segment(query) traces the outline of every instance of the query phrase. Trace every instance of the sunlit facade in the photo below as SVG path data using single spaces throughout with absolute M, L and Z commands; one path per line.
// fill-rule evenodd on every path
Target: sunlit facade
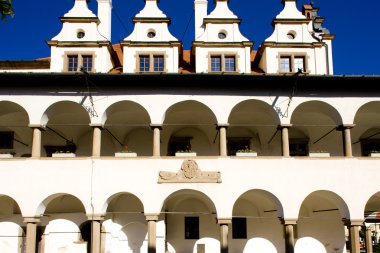
M 274 20 L 274 33 L 262 44 L 257 52 L 252 50 L 253 43 L 239 32 L 240 19 L 229 9 L 227 0 L 216 0 L 216 8 L 209 13 L 206 0 L 195 0 L 195 38 L 191 50 L 184 50 L 180 41 L 170 34 L 168 26 L 171 21 L 158 7 L 158 0 L 146 0 L 146 6 L 133 19 L 135 30 L 116 46 L 109 43 L 112 1 L 98 0 L 99 8 L 97 16 L 88 9 L 86 0 L 76 0 L 72 9 L 62 17 L 62 31 L 47 43 L 52 47 L 49 60 L 22 62 L 0 62 L 0 253 L 7 253 L 188 253 L 250 253 L 255 252 L 278 253 L 359 253 L 363 246 L 368 253 L 373 252 L 378 243 L 378 218 L 380 207 L 380 157 L 380 96 L 378 76 L 333 76 L 331 42 L 334 36 L 321 26 L 323 20 L 312 5 L 306 5 L 298 12 L 295 0 L 283 0 L 284 9 Z

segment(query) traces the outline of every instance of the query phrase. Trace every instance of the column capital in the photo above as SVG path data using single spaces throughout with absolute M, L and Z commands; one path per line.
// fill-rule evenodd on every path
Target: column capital
M 217 129 L 223 128 L 227 128 L 231 125 L 228 123 L 220 123 L 216 124 L 216 126 Z
M 27 223 L 32 223 L 36 224 L 40 222 L 40 217 L 23 217 L 24 219 L 24 221 L 22 222 Z
M 145 214 L 146 220 L 147 221 L 158 221 L 159 214 Z
M 290 128 L 294 125 L 292 124 L 279 124 L 277 128 L 280 129 L 286 128 Z
M 280 218 L 281 223 L 284 225 L 297 225 L 298 219 L 288 219 Z
M 342 219 L 343 222 L 345 226 L 362 226 L 364 224 L 364 220 L 360 219 Z
M 355 127 L 357 125 L 355 124 L 343 124 L 340 126 L 344 129 L 351 129 Z
M 44 131 L 46 130 L 46 126 L 45 125 L 37 124 L 29 124 L 28 127 L 32 128 L 36 128 L 41 130 Z
M 161 124 L 150 124 L 151 129 L 153 129 L 157 128 L 161 130 L 162 130 L 162 126 L 164 125 Z
M 220 225 L 228 225 L 232 223 L 232 218 L 217 218 L 217 223 Z
M 99 128 L 103 130 L 104 128 L 104 124 L 98 123 L 90 123 L 90 125 L 89 123 L 90 127 L 95 128 Z
M 86 215 L 89 221 L 103 221 L 104 219 L 104 215 L 98 214 L 88 214 Z

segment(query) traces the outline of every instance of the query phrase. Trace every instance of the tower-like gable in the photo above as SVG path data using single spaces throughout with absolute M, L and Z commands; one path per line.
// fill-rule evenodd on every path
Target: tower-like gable
M 241 21 L 228 7 L 229 0 L 215 0 L 216 6 L 214 10 L 207 16 L 207 0 L 195 0 L 194 4 L 195 8 L 195 40 L 192 46 L 192 55 L 195 60 L 196 70 L 197 73 L 225 72 L 238 73 L 250 73 L 251 69 L 250 54 L 253 43 L 241 34 L 239 27 Z
M 145 6 L 133 19 L 135 26 L 133 32 L 122 41 L 121 43 L 123 50 L 123 59 L 124 64 L 123 68 L 123 72 L 129 73 L 154 72 L 177 73 L 179 65 L 179 55 L 182 54 L 182 43 L 170 33 L 168 26 L 171 21 L 158 7 L 157 4 L 160 0 L 145 0 Z
M 316 15 L 316 9 L 309 5 L 305 5 L 303 13 L 298 10 L 296 4 L 297 0 L 282 0 L 284 8 L 276 17 L 273 21 L 274 31 L 272 35 L 264 41 L 259 50 L 259 66 L 264 72 L 269 73 L 281 74 L 285 73 L 299 73 L 323 75 L 333 75 L 331 45 L 331 41 L 335 35 L 330 35 L 328 29 L 322 29 L 321 25 L 322 19 Z
M 75 0 L 73 8 L 60 19 L 63 25 L 60 33 L 49 41 L 47 42 L 51 48 L 51 72 L 74 72 L 82 70 L 89 72 L 96 72 L 107 73 L 114 67 L 111 58 L 110 27 L 110 19 L 112 4 L 112 0 L 99 0 L 99 12 L 104 20 L 100 20 L 88 7 L 86 0 Z

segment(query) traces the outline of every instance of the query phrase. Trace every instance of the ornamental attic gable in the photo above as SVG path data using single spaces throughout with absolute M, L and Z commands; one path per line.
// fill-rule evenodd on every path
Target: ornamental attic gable
M 73 8 L 62 17 L 60 19 L 62 23 L 62 28 L 59 34 L 47 42 L 51 48 L 51 72 L 76 72 L 81 70 L 89 72 L 96 72 L 107 73 L 114 67 L 111 59 L 111 54 L 112 50 L 110 42 L 111 20 L 111 16 L 112 0 L 98 0 L 98 9 L 101 19 L 92 12 L 88 7 L 86 0 L 75 0 Z
M 182 54 L 182 43 L 170 33 L 168 26 L 171 21 L 158 7 L 159 0 L 145 0 L 145 6 L 133 19 L 134 27 L 133 32 L 122 41 L 120 42 L 123 49 L 123 60 L 124 64 L 123 68 L 123 72 L 130 73 L 147 73 L 151 72 L 166 73 L 177 73 L 179 66 L 179 55 Z
M 311 5 L 304 6 L 304 11 L 300 12 L 296 7 L 297 0 L 281 0 L 284 6 L 283 10 L 279 13 L 273 21 L 274 30 L 271 36 L 266 39 L 259 49 L 256 61 L 261 69 L 266 73 L 273 74 L 291 74 L 298 73 L 318 75 L 333 75 L 332 52 L 332 48 L 331 41 L 334 37 L 323 33 L 328 30 L 318 29 L 320 26 L 321 19 L 316 17 L 315 9 Z
M 239 27 L 241 21 L 228 7 L 229 0 L 215 0 L 216 6 L 214 10 L 207 16 L 207 0 L 194 0 L 195 16 L 195 40 L 192 45 L 192 59 L 195 59 L 196 73 L 221 73 L 225 72 L 236 73 L 251 73 L 251 67 L 250 56 L 253 44 L 245 37 L 241 33 Z

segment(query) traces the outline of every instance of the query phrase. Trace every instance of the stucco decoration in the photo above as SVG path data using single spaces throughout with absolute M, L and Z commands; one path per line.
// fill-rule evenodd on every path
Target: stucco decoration
M 221 176 L 221 172 L 214 172 L 206 171 L 202 172 L 199 167 L 195 160 L 185 160 L 182 164 L 181 169 L 176 173 L 164 171 L 159 171 L 159 176 L 158 183 L 222 183 Z

